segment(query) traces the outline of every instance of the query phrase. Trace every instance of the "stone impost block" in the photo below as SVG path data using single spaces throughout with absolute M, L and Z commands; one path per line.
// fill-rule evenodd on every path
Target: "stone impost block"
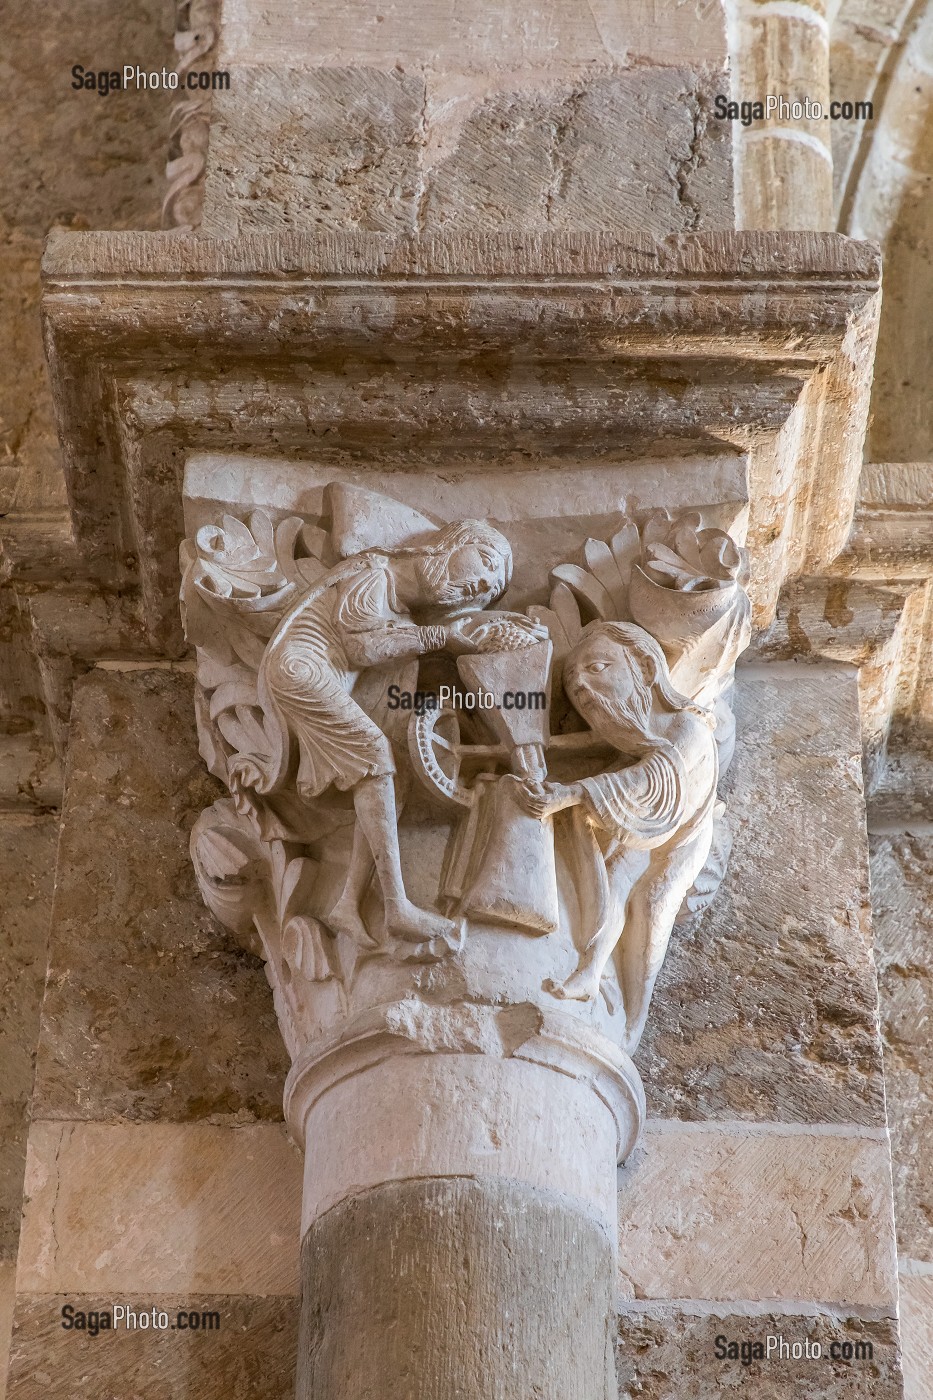
M 785 574 L 823 565 L 845 542 L 861 461 L 869 366 L 877 314 L 877 265 L 873 251 L 832 235 L 697 234 L 661 239 L 576 232 L 503 234 L 480 230 L 412 240 L 386 236 L 265 232 L 234 239 L 57 235 L 46 256 L 48 334 L 77 535 L 86 566 L 127 587 L 139 586 L 153 645 L 171 650 L 179 645 L 174 554 L 181 532 L 181 471 L 188 454 L 206 449 L 268 453 L 270 442 L 297 461 L 324 452 L 329 465 L 364 458 L 380 471 L 396 471 L 413 446 L 425 462 L 539 467 L 576 460 L 598 466 L 670 443 L 678 454 L 749 450 L 751 583 L 760 620 L 769 621 Z M 105 437 L 115 448 L 101 457 L 101 424 L 115 418 Z M 797 497 L 807 503 L 805 519 L 794 514 Z

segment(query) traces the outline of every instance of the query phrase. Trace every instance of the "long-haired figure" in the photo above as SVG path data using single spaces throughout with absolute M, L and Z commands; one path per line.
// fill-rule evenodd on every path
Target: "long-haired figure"
M 550 988 L 558 997 L 595 999 L 610 959 L 615 951 L 627 1023 L 627 1049 L 634 1049 L 641 1034 L 656 977 L 663 961 L 672 927 L 683 900 L 706 861 L 712 838 L 718 767 L 713 715 L 674 689 L 660 644 L 634 623 L 598 622 L 589 625 L 565 660 L 564 685 L 568 697 L 590 728 L 620 754 L 622 761 L 607 772 L 569 784 L 549 783 L 537 788 L 526 786 L 521 799 L 527 811 L 542 818 L 566 808 L 575 808 L 578 844 L 589 865 L 594 897 L 588 902 L 589 923 L 578 967 L 565 983 Z
M 373 946 L 360 909 L 373 872 L 381 892 L 384 917 L 381 939 L 420 943 L 452 933 L 453 923 L 436 912 L 418 907 L 406 895 L 401 868 L 395 788 L 396 763 L 389 738 L 352 695 L 360 674 L 371 668 L 385 668 L 445 650 L 456 653 L 474 649 L 468 638 L 471 618 L 501 597 L 511 577 L 512 559 L 509 542 L 486 521 L 460 521 L 445 527 L 423 546 L 385 551 L 371 550 L 352 556 L 323 575 L 283 619 L 265 651 L 258 678 L 266 751 L 241 754 L 230 764 L 230 785 L 236 796 L 275 794 L 293 779 L 300 799 L 313 803 L 330 789 L 352 792 L 357 823 L 344 891 L 325 919 L 333 932 L 346 934 L 365 947 Z M 503 626 L 511 615 L 494 614 Z M 510 625 L 532 627 L 526 618 Z

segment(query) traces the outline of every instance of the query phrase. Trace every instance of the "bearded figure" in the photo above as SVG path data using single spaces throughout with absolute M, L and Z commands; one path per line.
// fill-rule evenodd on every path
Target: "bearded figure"
M 508 587 L 513 562 L 508 541 L 486 521 L 464 521 L 446 526 L 421 547 L 361 551 L 324 573 L 284 617 L 265 650 L 258 674 L 258 694 L 263 716 L 261 745 L 230 760 L 228 782 L 241 810 L 254 799 L 280 793 L 293 777 L 300 802 L 313 805 L 333 791 L 352 793 L 356 830 L 344 890 L 326 918 L 327 926 L 367 949 L 392 940 L 420 944 L 453 935 L 453 922 L 408 900 L 404 885 L 399 852 L 395 757 L 390 739 L 358 699 L 357 683 L 368 670 L 385 672 L 442 650 L 452 655 L 532 643 L 545 634 L 524 615 L 484 612 Z M 361 906 L 373 874 L 381 891 L 384 920 L 376 941 L 365 926 Z
M 679 693 L 672 685 L 664 653 L 653 637 L 638 625 L 614 622 L 591 623 L 565 659 L 564 686 L 570 702 L 596 735 L 620 754 L 620 761 L 604 773 L 572 783 L 524 784 L 520 799 L 527 812 L 541 819 L 572 808 L 573 839 L 580 870 L 584 929 L 578 966 L 566 982 L 547 987 L 557 997 L 588 1000 L 602 993 L 611 1001 L 614 989 L 605 974 L 614 953 L 626 1018 L 626 1049 L 632 1052 L 641 1036 L 653 989 L 681 903 L 705 864 L 710 849 L 719 769 L 712 713 Z

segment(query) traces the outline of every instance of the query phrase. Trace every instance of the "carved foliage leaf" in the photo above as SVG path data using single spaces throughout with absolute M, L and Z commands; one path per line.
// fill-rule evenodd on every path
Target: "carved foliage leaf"
M 726 532 L 716 528 L 703 528 L 700 514 L 690 511 L 672 521 L 652 517 L 651 530 L 643 529 L 643 567 L 648 577 L 654 582 L 682 592 L 702 592 L 729 589 L 744 577 L 745 553 Z
M 293 974 L 297 974 L 308 982 L 317 983 L 333 979 L 336 974 L 331 964 L 326 942 L 327 936 L 321 924 L 313 918 L 302 916 L 295 916 L 288 921 L 283 931 L 282 940 L 283 957 Z
M 555 590 L 563 584 L 569 587 L 592 617 L 602 620 L 631 620 L 627 597 L 632 568 L 640 557 L 642 544 L 638 528 L 634 521 L 626 519 L 608 542 L 589 538 L 584 545 L 585 567 L 569 563 L 559 565 L 552 570 L 552 579 L 556 580 Z
M 313 983 L 333 979 L 337 974 L 330 955 L 332 941 L 319 922 L 307 912 L 316 871 L 316 863 L 305 856 L 289 854 L 289 847 L 283 841 L 272 841 L 270 845 L 278 922 L 282 932 L 281 953 L 291 973 Z

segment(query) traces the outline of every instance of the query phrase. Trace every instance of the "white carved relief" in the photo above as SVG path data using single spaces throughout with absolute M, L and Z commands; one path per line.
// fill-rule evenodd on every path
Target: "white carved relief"
M 220 18 L 218 0 L 176 0 L 177 19 L 174 43 L 178 58 L 176 71 L 186 95 L 173 106 L 169 130 L 170 152 L 166 168 L 167 185 L 162 208 L 163 227 L 197 228 L 201 221 L 204 179 L 210 133 L 211 97 L 202 91 L 190 92 L 186 86 L 187 75 L 199 64 L 209 61 L 217 44 Z
M 750 637 L 745 553 L 725 532 L 704 525 L 701 513 L 625 516 L 610 539 L 582 541 L 582 559 L 553 568 L 549 598 L 518 613 L 499 606 L 513 573 L 511 544 L 489 521 L 435 521 L 386 496 L 332 483 L 321 520 L 222 517 L 183 545 L 183 609 L 198 661 L 198 718 L 202 755 L 231 793 L 201 816 L 192 835 L 192 854 L 205 901 L 247 946 L 265 958 L 284 1035 L 295 1059 L 353 1017 L 390 1004 L 449 1007 L 534 1006 L 551 1022 L 577 1018 L 630 1055 L 637 1045 L 674 924 L 712 900 L 728 859 L 729 836 L 717 787 L 735 742 L 730 699 L 735 661 Z

